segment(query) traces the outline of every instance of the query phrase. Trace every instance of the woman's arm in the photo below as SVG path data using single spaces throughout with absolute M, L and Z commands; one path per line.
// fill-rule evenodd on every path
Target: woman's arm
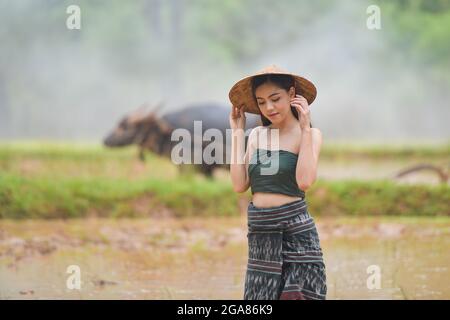
M 322 136 L 321 131 L 317 128 L 303 128 L 301 134 L 300 153 L 297 162 L 296 175 L 296 179 L 300 189 L 306 191 L 315 181 L 317 176 L 317 172 L 318 162 L 322 141 Z
M 243 129 L 236 129 L 232 131 L 232 143 L 230 171 L 232 181 L 233 189 L 236 192 L 240 193 L 244 192 L 249 188 L 249 184 L 248 171 L 249 155 L 252 143 L 251 140 L 252 134 L 249 135 L 247 146 L 247 150 L 244 155 L 245 145 L 245 133 Z
M 246 169 L 244 153 L 245 145 L 245 124 L 246 120 L 245 113 L 243 108 L 238 108 L 232 104 L 232 107 L 229 118 L 230 126 L 232 131 L 230 173 L 234 192 L 243 192 L 247 190 L 249 184 Z

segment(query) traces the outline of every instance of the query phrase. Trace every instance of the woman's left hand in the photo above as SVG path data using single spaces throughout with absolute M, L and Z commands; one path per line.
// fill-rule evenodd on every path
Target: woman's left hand
M 302 96 L 297 94 L 296 97 L 290 100 L 291 105 L 295 107 L 296 108 L 299 115 L 299 122 L 301 129 L 310 128 L 310 108 L 308 103 L 306 99 Z

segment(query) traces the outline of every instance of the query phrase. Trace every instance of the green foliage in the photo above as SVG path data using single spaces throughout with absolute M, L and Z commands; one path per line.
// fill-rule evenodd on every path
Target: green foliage
M 0 218 L 66 218 L 83 217 L 93 212 L 100 216 L 133 216 L 153 213 L 157 214 L 153 206 L 162 206 L 172 209 L 175 216 L 210 215 L 222 216 L 235 214 L 236 206 L 236 194 L 231 190 L 230 186 L 218 183 L 206 182 L 201 183 L 187 180 L 174 181 L 148 180 L 141 180 L 133 181 L 117 179 L 108 179 L 96 177 L 88 178 L 60 178 L 56 179 L 42 177 L 36 178 L 21 177 L 13 174 L 0 174 Z M 136 207 L 136 200 L 149 199 L 146 203 L 149 208 L 140 208 Z
M 128 148 L 111 150 L 90 144 L 56 144 L 27 142 L 0 145 L 0 218 L 20 219 L 25 218 L 74 218 L 92 215 L 115 217 L 133 217 L 157 214 L 162 207 L 170 210 L 174 216 L 231 216 L 240 214 L 239 197 L 243 196 L 250 200 L 250 189 L 242 195 L 234 193 L 229 179 L 208 180 L 196 175 L 179 176 L 173 163 L 150 154 L 145 165 L 138 162 L 135 150 Z M 320 216 L 350 215 L 355 216 L 386 216 L 390 215 L 409 216 L 450 216 L 450 186 L 403 185 L 388 181 L 322 181 L 318 180 L 307 192 L 307 199 L 311 213 Z M 392 147 L 375 149 L 354 147 L 358 154 L 367 157 L 401 156 L 403 152 Z M 417 150 L 406 153 L 406 157 L 425 155 L 428 159 L 435 156 L 448 158 L 448 146 L 424 151 Z M 344 159 L 354 155 L 342 146 L 338 148 L 324 147 L 324 152 L 328 157 Z
M 333 215 L 368 216 L 450 216 L 450 188 L 448 185 L 434 186 L 412 185 L 399 185 L 393 182 L 384 180 L 368 182 L 364 181 L 348 180 L 349 181 L 327 182 L 321 181 L 316 183 L 308 193 L 308 201 L 311 212 L 318 215 L 328 216 Z

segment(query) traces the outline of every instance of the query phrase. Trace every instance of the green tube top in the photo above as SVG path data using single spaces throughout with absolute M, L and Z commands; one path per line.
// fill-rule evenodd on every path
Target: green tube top
M 305 192 L 299 188 L 296 179 L 296 168 L 298 157 L 298 155 L 286 150 L 268 150 L 259 148 L 254 151 L 249 163 L 248 172 L 250 183 L 251 191 L 252 195 L 256 192 L 278 193 L 305 198 Z

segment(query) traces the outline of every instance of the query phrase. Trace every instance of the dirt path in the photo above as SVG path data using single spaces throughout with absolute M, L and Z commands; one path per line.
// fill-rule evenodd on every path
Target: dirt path
M 183 299 L 241 299 L 247 254 L 246 222 L 244 217 L 177 219 L 172 218 L 138 219 L 101 219 L 95 218 L 64 221 L 0 221 L 0 298 L 34 299 L 39 298 L 88 299 L 104 298 Z M 415 298 L 450 298 L 450 290 L 443 279 L 449 278 L 450 219 L 410 218 L 317 218 L 317 223 L 327 266 L 328 299 L 367 298 L 410 299 Z M 375 290 L 368 290 L 366 283 L 369 265 L 378 265 L 382 271 L 382 288 Z M 82 290 L 68 290 L 66 284 L 69 275 L 66 271 L 69 265 L 78 265 L 81 271 Z

